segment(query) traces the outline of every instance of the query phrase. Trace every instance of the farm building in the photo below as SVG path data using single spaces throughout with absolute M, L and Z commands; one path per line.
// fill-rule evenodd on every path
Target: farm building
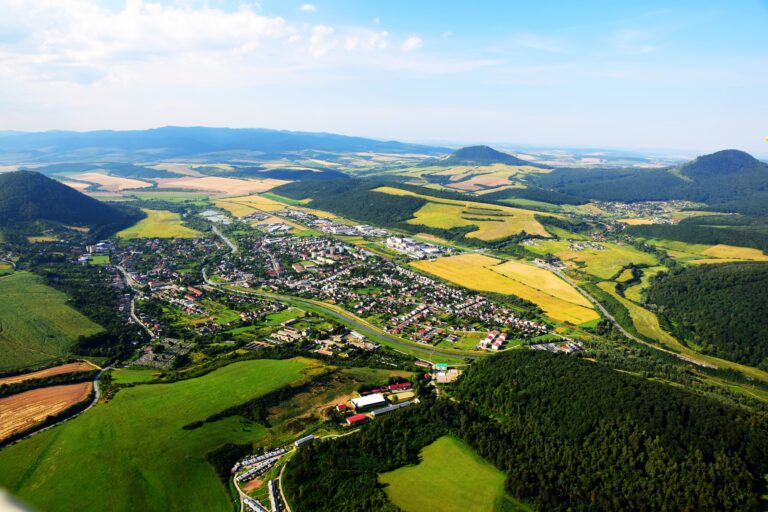
M 356 425 L 364 422 L 369 418 L 363 414 L 357 414 L 346 418 L 346 421 L 348 425 L 353 426 L 351 425 Z
M 295 441 L 294 444 L 297 448 L 303 445 L 311 443 L 314 439 L 314 435 L 310 434 Z
M 371 414 L 374 418 L 407 406 L 411 405 L 410 401 L 400 403 L 391 405 L 378 409 L 372 410 Z
M 381 393 L 377 393 L 362 397 L 351 399 L 356 411 L 361 412 L 369 409 L 387 405 L 387 403 L 384 397 Z

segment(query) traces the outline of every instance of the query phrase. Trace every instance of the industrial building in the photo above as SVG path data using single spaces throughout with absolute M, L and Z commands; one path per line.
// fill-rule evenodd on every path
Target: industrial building
M 356 411 L 359 412 L 379 407 L 386 406 L 387 402 L 384 397 L 381 393 L 377 393 L 370 395 L 352 399 L 351 401 L 354 406 Z

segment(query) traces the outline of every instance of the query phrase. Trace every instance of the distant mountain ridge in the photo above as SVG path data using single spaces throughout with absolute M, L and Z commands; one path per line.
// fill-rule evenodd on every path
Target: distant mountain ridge
M 0 226 L 12 227 L 21 223 L 47 221 L 70 225 L 85 226 L 103 226 L 124 224 L 135 220 L 136 215 L 97 200 L 41 174 L 33 171 L 19 171 L 0 174 Z
M 0 162 L 12 163 L 106 161 L 141 162 L 180 158 L 194 158 L 202 160 L 245 159 L 260 155 L 277 156 L 287 153 L 308 150 L 338 152 L 386 152 L 399 154 L 414 153 L 433 155 L 444 153 L 447 149 L 421 145 L 325 133 L 285 131 L 264 129 L 246 129 L 195 127 L 176 127 L 170 126 L 155 129 L 124 131 L 109 130 L 85 132 L 59 131 L 9 134 L 0 138 Z
M 455 151 L 445 158 L 429 159 L 422 163 L 422 166 L 450 166 L 471 165 L 480 166 L 498 164 L 502 164 L 518 166 L 530 166 L 544 168 L 548 166 L 527 161 L 506 153 L 501 152 L 485 145 L 473 146 L 465 147 Z

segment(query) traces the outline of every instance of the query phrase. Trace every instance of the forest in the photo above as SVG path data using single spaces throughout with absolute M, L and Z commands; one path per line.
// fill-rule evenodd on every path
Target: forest
M 746 410 L 731 407 L 684 390 L 615 371 L 595 363 L 569 356 L 521 350 L 507 352 L 473 364 L 449 393 L 453 399 L 422 400 L 422 404 L 378 419 L 356 434 L 302 448 L 288 466 L 285 483 L 290 502 L 300 510 L 395 510 L 377 481 L 377 474 L 417 462 L 419 450 L 446 433 L 454 434 L 507 474 L 505 486 L 509 494 L 530 504 L 535 510 L 632 510 L 655 511 L 760 510 L 761 479 L 767 468 L 768 438 L 766 419 Z
M 647 301 L 654 306 L 661 321 L 680 339 L 695 345 L 707 353 L 768 370 L 768 268 L 768 264 L 758 263 L 733 263 L 731 264 L 690 266 L 669 275 L 659 277 L 648 290 Z

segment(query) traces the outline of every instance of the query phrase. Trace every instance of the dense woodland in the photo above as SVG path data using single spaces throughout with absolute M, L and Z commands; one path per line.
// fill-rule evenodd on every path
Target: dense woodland
M 694 344 L 708 353 L 768 370 L 768 276 L 768 264 L 756 263 L 735 263 L 731 264 L 691 266 L 667 276 L 661 276 L 648 291 L 647 300 L 654 305 L 659 317 L 678 338 Z
M 395 510 L 377 482 L 377 474 L 416 462 L 420 449 L 446 433 L 456 435 L 507 474 L 506 489 L 512 496 L 529 502 L 538 510 L 639 510 L 656 511 L 759 510 L 760 481 L 767 468 L 768 440 L 765 418 L 692 393 L 619 372 L 579 358 L 531 351 L 511 351 L 473 364 L 452 391 L 455 400 L 428 401 L 377 420 L 357 434 L 301 449 L 287 468 L 286 487 L 291 502 L 300 510 Z

